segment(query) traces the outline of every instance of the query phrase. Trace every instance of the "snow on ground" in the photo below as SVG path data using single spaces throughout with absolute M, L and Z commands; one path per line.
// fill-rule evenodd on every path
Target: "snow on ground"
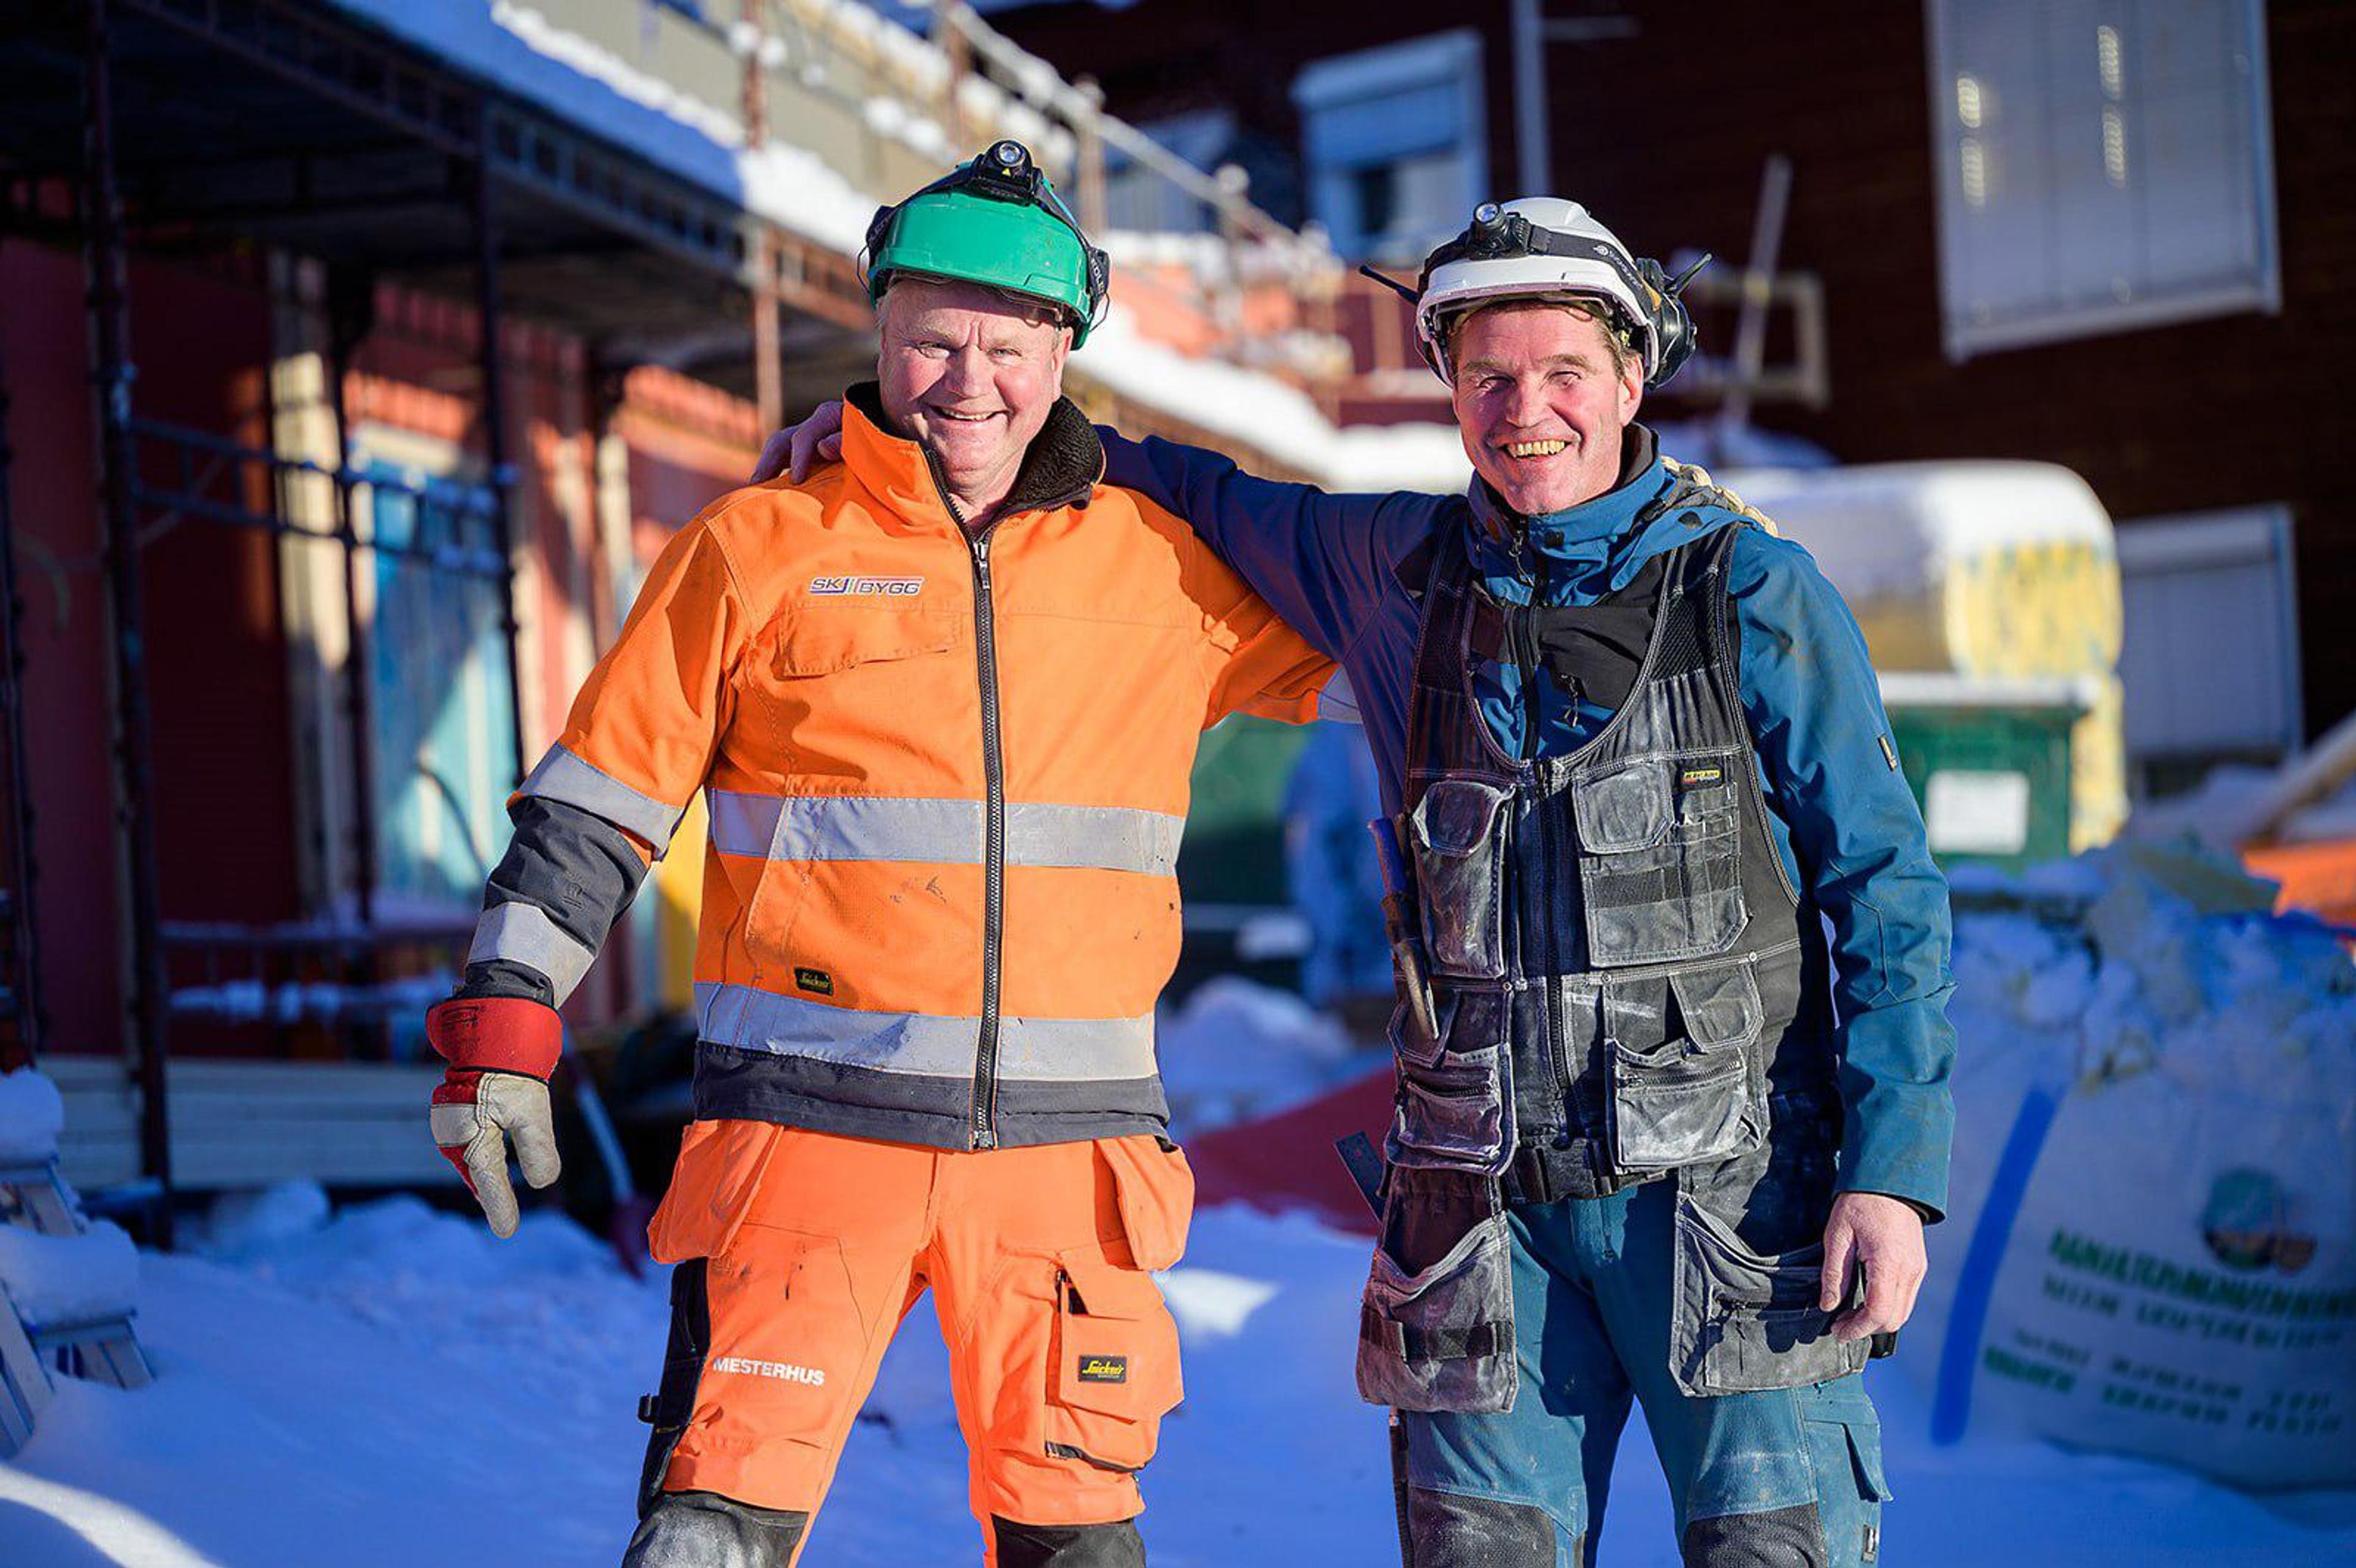
M 627 1533 L 643 1432 L 629 1413 L 658 1371 L 667 1311 L 660 1280 L 631 1281 L 594 1239 L 558 1216 L 534 1214 L 511 1243 L 494 1243 L 477 1222 L 401 1198 L 351 1208 L 321 1227 L 317 1195 L 296 1188 L 230 1217 L 214 1254 L 145 1257 L 140 1328 L 161 1380 L 137 1393 L 69 1382 L 17 1466 L 0 1465 L 0 1538 L 11 1568 L 276 1568 L 287 1564 L 611 1564 Z M 1165 1424 L 1144 1520 L 1157 1566 L 1377 1564 L 1396 1559 L 1382 1414 L 1356 1401 L 1350 1367 L 1365 1244 L 1307 1221 L 1226 1208 L 1199 1215 L 1189 1257 L 1166 1281 L 1185 1339 L 1187 1402 Z M 2162 1467 L 2012 1440 L 1931 1446 L 1922 1403 L 1901 1377 L 1876 1369 L 1894 1487 L 1884 1561 L 1896 1564 L 2328 1564 L 2356 1555 L 2356 1496 L 2334 1493 L 2272 1505 Z M 978 1558 L 937 1329 L 921 1303 L 903 1328 L 848 1450 L 810 1557 L 818 1564 L 954 1564 Z M 1675 1564 L 1665 1490 L 1638 1430 L 1628 1439 L 1602 1543 L 1604 1563 L 1654 1568 Z
M 1209 979 L 1156 1023 L 1157 1053 L 1175 1136 L 1184 1139 L 1228 1124 L 1279 1113 L 1387 1061 L 1387 1052 L 1363 1049 L 1335 1019 L 1310 1007 L 1297 995 L 1230 975 Z

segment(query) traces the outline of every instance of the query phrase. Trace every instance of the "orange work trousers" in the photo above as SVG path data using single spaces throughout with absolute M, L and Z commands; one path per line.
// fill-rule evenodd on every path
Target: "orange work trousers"
M 1160 1420 L 1183 1396 L 1176 1328 L 1148 1270 L 1172 1265 L 1183 1250 L 1194 1182 L 1181 1151 L 1151 1135 L 978 1152 L 938 1150 L 744 1120 L 691 1124 L 669 1190 L 648 1230 L 653 1256 L 665 1264 L 705 1259 L 710 1334 L 689 1417 L 661 1476 L 663 1490 L 712 1492 L 761 1508 L 817 1512 L 888 1344 L 905 1313 L 928 1286 L 949 1352 L 955 1408 L 969 1453 L 971 1505 L 994 1563 L 991 1518 L 1048 1527 L 1115 1523 L 1142 1511 L 1136 1475 L 1154 1453 Z

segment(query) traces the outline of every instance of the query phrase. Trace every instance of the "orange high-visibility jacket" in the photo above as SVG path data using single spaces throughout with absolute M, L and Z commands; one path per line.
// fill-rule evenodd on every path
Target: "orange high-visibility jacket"
M 519 793 L 519 815 L 532 801 L 573 807 L 661 852 L 694 791 L 704 791 L 711 821 L 695 983 L 700 1029 L 694 1111 L 948 1147 L 979 1149 L 1161 1130 L 1168 1119 L 1153 1049 L 1153 1007 L 1180 949 L 1177 854 L 1199 731 L 1232 710 L 1305 721 L 1333 670 L 1176 518 L 1132 492 L 1103 485 L 1101 443 L 1078 409 L 1061 400 L 1029 452 L 1007 511 L 977 539 L 961 529 L 921 447 L 887 432 L 869 389 L 854 389 L 846 411 L 842 465 L 730 494 L 686 526 L 657 560 L 620 636 L 581 690 L 562 736 Z M 591 955 L 562 905 L 562 875 L 511 876 L 502 865 L 470 961 L 525 965 L 568 990 Z

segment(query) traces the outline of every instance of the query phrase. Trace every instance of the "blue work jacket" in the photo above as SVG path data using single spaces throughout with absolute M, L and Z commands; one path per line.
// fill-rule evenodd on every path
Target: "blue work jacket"
M 1779 854 L 1829 923 L 1845 1124 L 1838 1189 L 1905 1198 L 1935 1220 L 1944 1210 L 1952 1126 L 1951 924 L 1946 880 L 1930 856 L 1921 812 L 1901 773 L 1865 641 L 1845 603 L 1802 546 L 1761 528 L 1744 528 L 1732 543 L 1728 581 L 1739 628 L 1741 690 Z M 1646 560 L 1707 530 L 1738 525 L 1741 514 L 1720 507 L 1674 507 L 1639 526 L 1644 507 L 1676 482 L 1644 427 L 1631 426 L 1623 482 L 1607 494 L 1558 514 L 1517 518 L 1477 476 L 1467 495 L 1338 494 L 1248 475 L 1220 454 L 1157 439 L 1135 443 L 1106 429 L 1107 482 L 1140 492 L 1183 518 L 1301 635 L 1344 667 L 1378 767 L 1386 813 L 1398 808 L 1420 603 L 1397 571 L 1438 528 L 1470 528 L 1471 557 L 1489 592 L 1504 602 L 1583 606 L 1632 581 Z M 1516 666 L 1483 659 L 1472 672 L 1483 714 L 1508 754 L 1521 754 L 1527 726 L 1537 726 L 1539 755 L 1563 752 L 1591 738 L 1612 711 L 1569 697 L 1543 671 L 1526 691 Z

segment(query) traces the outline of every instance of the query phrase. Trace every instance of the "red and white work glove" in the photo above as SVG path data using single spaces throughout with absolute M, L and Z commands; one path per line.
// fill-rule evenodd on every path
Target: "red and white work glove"
M 511 1237 L 519 1228 L 518 1202 L 507 1171 L 507 1139 L 511 1137 L 524 1179 L 534 1189 L 552 1186 L 561 1172 L 547 1083 L 562 1051 L 562 1022 L 554 1009 L 528 998 L 446 999 L 427 1012 L 427 1033 L 433 1048 L 450 1063 L 443 1083 L 432 1093 L 430 1117 L 434 1140 L 466 1182 L 497 1237 Z

